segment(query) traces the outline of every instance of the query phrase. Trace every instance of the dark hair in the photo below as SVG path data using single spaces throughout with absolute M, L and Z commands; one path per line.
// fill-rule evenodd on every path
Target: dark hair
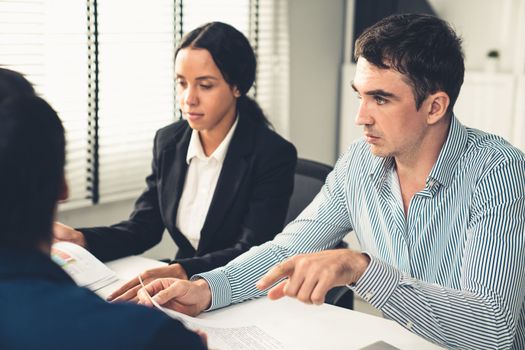
M 393 68 L 405 76 L 412 87 L 415 97 L 416 109 L 420 108 L 423 101 L 428 95 L 442 90 L 449 95 L 450 103 L 446 113 L 451 114 L 464 78 L 464 58 L 461 46 L 461 40 L 447 22 L 431 15 L 417 14 L 404 14 L 402 15 L 393 15 L 383 19 L 366 30 L 360 35 L 356 42 L 354 55 L 356 59 L 362 56 L 372 64 L 380 68 L 387 69 Z
M 41 98 L 34 95 L 9 97 L 0 103 L 0 170 L 0 184 L 2 188 L 0 198 L 0 246 L 13 246 L 23 248 L 34 247 L 40 243 L 50 241 L 56 204 L 62 189 L 65 158 L 65 148 L 64 129 L 55 111 Z
M 27 80 L 20 73 L 4 68 L 0 68 L 0 102 L 1 102 L 10 97 L 23 96 L 31 96 L 35 95 L 34 89 L 31 83 Z
M 239 31 L 230 25 L 220 22 L 210 22 L 195 29 L 185 35 L 176 51 L 175 58 L 179 51 L 185 48 L 195 48 L 207 50 L 210 54 L 225 80 L 229 85 L 237 87 L 241 95 L 237 100 L 237 109 L 242 117 L 248 116 L 269 126 L 271 126 L 259 105 L 251 98 L 246 95 L 249 90 L 255 81 L 256 73 L 256 58 L 253 50 L 247 38 Z

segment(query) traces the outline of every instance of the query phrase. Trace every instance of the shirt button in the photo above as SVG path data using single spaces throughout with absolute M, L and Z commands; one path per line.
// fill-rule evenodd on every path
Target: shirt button
M 373 293 L 372 292 L 368 292 L 364 297 L 364 300 L 368 302 L 372 299 L 373 295 Z
M 413 323 L 410 321 L 409 320 L 406 324 L 406 328 L 409 330 L 411 330 L 413 326 Z

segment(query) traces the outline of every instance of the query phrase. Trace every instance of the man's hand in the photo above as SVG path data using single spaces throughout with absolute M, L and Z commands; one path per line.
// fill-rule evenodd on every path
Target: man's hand
M 256 285 L 258 289 L 263 290 L 268 288 L 283 278 L 287 278 L 272 288 L 268 293 L 268 297 L 275 300 L 285 296 L 296 298 L 305 303 L 310 304 L 323 304 L 326 294 L 332 287 L 355 283 L 362 275 L 368 266 L 370 259 L 367 255 L 353 251 L 349 249 L 338 249 L 324 251 L 316 253 L 299 255 L 291 258 L 273 267 Z
M 54 242 L 66 241 L 69 242 L 74 243 L 85 248 L 86 248 L 86 242 L 85 237 L 83 233 L 74 229 L 73 228 L 58 222 L 54 222 L 53 228 Z
M 173 264 L 171 265 L 165 266 L 144 271 L 140 275 L 144 283 L 146 284 L 158 278 L 167 278 L 167 277 L 187 280 L 188 278 L 184 268 L 179 264 Z M 111 294 L 107 299 L 109 301 L 131 301 L 138 302 L 137 294 L 138 290 L 142 287 L 138 277 L 136 277 L 129 281 Z
M 162 278 L 155 280 L 139 290 L 137 294 L 139 303 L 143 305 L 152 306 L 150 299 L 147 294 L 156 302 L 162 306 L 192 316 L 196 316 L 209 307 L 211 303 L 211 292 L 208 284 L 203 278 L 195 281 L 182 280 L 173 278 Z

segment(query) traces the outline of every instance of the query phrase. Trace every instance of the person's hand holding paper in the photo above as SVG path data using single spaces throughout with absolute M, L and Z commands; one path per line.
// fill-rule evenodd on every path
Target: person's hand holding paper
M 188 278 L 184 269 L 181 264 L 171 264 L 173 265 L 164 266 L 144 271 L 139 275 L 146 284 L 160 278 L 166 278 L 187 280 Z M 131 301 L 138 302 L 137 292 L 142 287 L 138 277 L 132 279 L 115 291 L 108 297 L 108 301 Z
M 172 278 L 162 278 L 146 284 L 144 288 L 138 290 L 137 297 L 138 303 L 144 305 L 153 306 L 150 297 L 161 306 L 192 316 L 196 316 L 209 307 L 211 303 L 211 291 L 206 281 L 201 279 L 195 281 L 191 281 Z
M 84 248 L 87 248 L 85 237 L 83 233 L 74 229 L 74 228 L 70 227 L 59 222 L 54 222 L 53 227 L 53 239 L 54 243 L 62 241 L 70 242 L 78 245 Z

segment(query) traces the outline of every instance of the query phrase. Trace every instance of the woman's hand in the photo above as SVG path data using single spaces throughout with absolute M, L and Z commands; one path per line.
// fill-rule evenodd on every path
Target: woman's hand
M 85 237 L 83 233 L 72 228 L 59 222 L 55 222 L 53 226 L 53 234 L 54 238 L 53 241 L 56 242 L 65 241 L 69 242 L 74 243 L 87 249 L 86 244 Z
M 142 281 L 146 284 L 158 278 L 175 278 L 185 280 L 189 279 L 183 267 L 179 264 L 173 264 L 171 265 L 165 266 L 144 271 L 140 274 Z M 138 276 L 129 281 L 111 294 L 107 299 L 109 301 L 131 301 L 136 302 L 138 301 L 137 294 L 138 290 L 143 287 L 141 286 Z

